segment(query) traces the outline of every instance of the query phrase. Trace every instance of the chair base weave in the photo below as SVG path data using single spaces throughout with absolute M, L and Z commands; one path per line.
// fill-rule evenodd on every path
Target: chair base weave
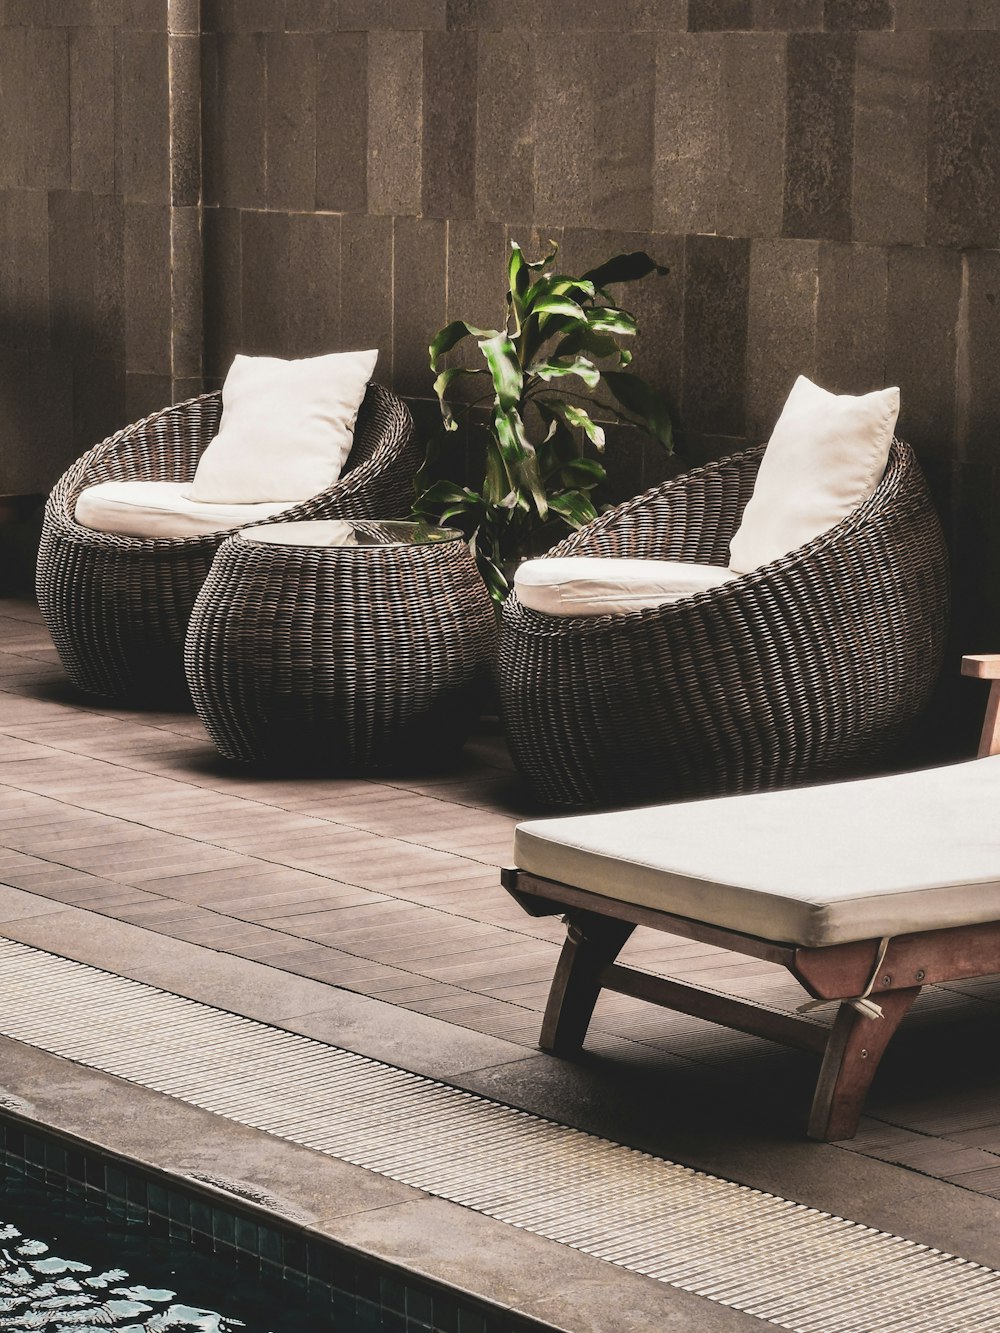
M 188 682 L 198 712 L 220 752 L 231 760 L 362 773 L 415 765 L 434 766 L 456 755 L 484 698 L 495 651 L 496 620 L 488 594 L 464 542 L 355 548 L 286 546 L 250 542 L 235 536 L 223 544 L 192 612 L 185 653 Z

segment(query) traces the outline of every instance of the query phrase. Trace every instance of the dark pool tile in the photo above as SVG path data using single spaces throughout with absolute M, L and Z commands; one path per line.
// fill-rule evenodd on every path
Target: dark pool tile
M 218 1246 L 226 1246 L 234 1249 L 236 1242 L 236 1219 L 232 1214 L 219 1207 L 212 1207 L 212 1234 Z
M 930 87 L 928 145 L 928 202 L 927 241 L 937 245 L 995 247 L 1000 239 L 1000 83 L 995 76 L 1000 60 L 1000 32 L 944 32 L 932 34 L 930 45 Z
M 405 1315 L 406 1309 L 406 1289 L 404 1283 L 397 1278 L 389 1276 L 381 1276 L 379 1284 L 379 1301 L 383 1309 Z
M 44 1150 L 44 1162 L 47 1176 L 60 1179 L 66 1176 L 66 1150 L 57 1144 L 47 1143 Z
M 458 1333 L 458 1304 L 456 1298 L 449 1293 L 439 1293 L 435 1292 L 432 1299 L 433 1316 L 431 1322 L 433 1328 L 439 1333 Z
M 69 1181 L 76 1183 L 84 1183 L 86 1179 L 85 1168 L 85 1155 L 77 1150 L 69 1149 L 66 1155 L 66 1174 Z
M 274 1228 L 261 1224 L 258 1227 L 258 1255 L 262 1261 L 272 1265 L 281 1265 L 283 1260 L 283 1247 L 281 1233 Z
M 105 1191 L 111 1199 L 124 1201 L 127 1196 L 126 1174 L 119 1167 L 108 1164 L 105 1169 Z
M 149 1211 L 149 1187 L 145 1179 L 135 1173 L 129 1172 L 126 1176 L 126 1198 L 129 1204 L 145 1213 Z
M 854 36 L 848 33 L 792 33 L 788 37 L 786 99 L 786 145 L 783 231 L 786 235 L 807 238 L 849 240 L 851 232 L 851 183 L 852 163 Z
M 357 1327 L 357 1298 L 351 1293 L 334 1289 L 331 1296 L 330 1314 L 333 1328 L 351 1329 Z
M 293 1271 L 303 1275 L 307 1274 L 307 1260 L 309 1244 L 305 1236 L 293 1231 L 284 1231 L 281 1235 L 282 1249 L 281 1260 L 286 1270 Z
M 235 1243 L 238 1250 L 245 1254 L 257 1256 L 259 1252 L 258 1224 L 251 1219 L 238 1214 L 235 1219 Z
M 434 1323 L 434 1304 L 433 1295 L 430 1289 L 408 1284 L 405 1293 L 405 1312 L 408 1321 L 433 1327 Z

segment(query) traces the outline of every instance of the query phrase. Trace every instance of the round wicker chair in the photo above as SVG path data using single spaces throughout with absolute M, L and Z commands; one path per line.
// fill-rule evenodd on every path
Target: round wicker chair
M 193 538 L 141 539 L 94 531 L 74 521 L 75 504 L 82 489 L 104 481 L 141 480 L 184 482 L 192 479 L 199 457 L 219 428 L 222 394 L 216 391 L 173 406 L 130 425 L 87 452 L 69 468 L 55 486 L 46 505 L 35 583 L 40 607 L 66 672 L 80 689 L 100 696 L 147 701 L 183 696 L 186 691 L 183 668 L 184 641 L 191 609 L 227 530 Z M 353 446 L 342 476 L 330 489 L 265 521 L 278 522 L 312 519 L 395 517 L 409 513 L 413 479 L 421 459 L 409 410 L 397 396 L 380 386 L 370 383 L 356 423 Z
M 514 760 L 541 802 L 553 806 L 619 806 L 688 797 L 759 790 L 862 769 L 888 752 L 927 702 L 941 665 L 948 620 L 948 569 L 944 538 L 911 447 L 894 440 L 884 478 L 872 496 L 834 528 L 779 560 L 685 600 L 623 616 L 561 618 L 526 609 L 512 593 L 504 607 L 498 669 L 502 715 Z M 724 565 L 763 453 L 763 445 L 691 471 L 611 510 L 557 545 L 547 555 L 631 556 Z

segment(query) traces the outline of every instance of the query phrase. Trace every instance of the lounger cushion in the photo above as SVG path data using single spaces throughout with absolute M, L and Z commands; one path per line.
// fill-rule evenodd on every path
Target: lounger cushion
M 520 869 L 623 902 L 639 904 L 771 940 L 817 946 L 1000 919 L 1000 755 L 908 774 L 789 790 L 523 823 L 515 831 L 515 862 Z
M 81 526 L 108 533 L 147 539 L 171 539 L 193 537 L 232 529 L 247 523 L 259 522 L 288 508 L 287 502 L 247 505 L 231 505 L 200 503 L 191 498 L 190 483 L 130 481 L 100 483 L 81 492 L 76 504 L 75 519 Z
M 201 502 L 229 504 L 304 501 L 326 490 L 338 480 L 351 448 L 356 418 L 377 359 L 374 349 L 293 360 L 236 355 L 222 388 L 222 413 L 219 430 L 200 458 L 193 482 L 192 498 Z
M 553 557 L 528 561 L 519 567 L 515 576 L 515 589 L 521 604 L 537 611 L 556 616 L 625 615 L 692 596 L 734 578 L 727 568 L 675 561 L 622 558 L 581 557 Z
M 836 525 L 874 492 L 885 470 L 899 408 L 899 388 L 889 388 L 858 397 L 831 394 L 800 375 L 794 385 L 765 450 L 753 492 L 731 544 L 730 569 L 745 573 L 791 552 Z

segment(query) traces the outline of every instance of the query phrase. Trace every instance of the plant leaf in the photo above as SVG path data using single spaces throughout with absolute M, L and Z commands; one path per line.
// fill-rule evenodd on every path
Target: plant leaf
M 527 374 L 536 376 L 545 381 L 576 375 L 592 388 L 596 387 L 601 378 L 601 373 L 587 358 L 581 357 L 570 358 L 556 358 L 531 364 L 527 369 Z
M 622 364 L 621 357 L 631 355 L 619 348 L 614 338 L 606 333 L 594 331 L 589 325 L 578 325 L 567 333 L 554 350 L 553 357 L 561 357 L 586 352 L 597 358 L 616 358 Z
M 668 273 L 669 269 L 656 263 L 646 252 L 639 251 L 620 254 L 584 274 L 584 278 L 593 283 L 596 288 L 639 279 L 654 271 L 661 276 Z
M 555 411 L 559 413 L 569 427 L 581 429 L 599 451 L 603 451 L 605 446 L 605 431 L 594 422 L 586 410 L 572 404 L 553 401 L 552 405 Z
M 640 424 L 663 445 L 667 452 L 672 452 L 673 446 L 672 428 L 668 410 L 662 396 L 637 376 L 622 372 L 606 372 L 603 378 L 616 399 L 629 411 L 639 418 Z
M 590 498 L 577 490 L 563 492 L 550 498 L 550 508 L 571 528 L 577 529 L 596 518 L 597 512 Z
M 506 411 L 516 407 L 523 389 L 523 373 L 516 349 L 508 334 L 500 333 L 478 343 L 491 372 L 498 406 Z
M 525 304 L 529 316 L 557 315 L 565 316 L 582 321 L 587 321 L 587 312 L 575 301 L 566 296 L 555 294 L 540 296 L 535 300 Z
M 448 324 L 435 335 L 428 348 L 431 370 L 438 373 L 440 358 L 452 349 L 468 335 L 480 339 L 501 336 L 498 330 L 480 329 L 459 319 Z
M 446 430 L 451 431 L 456 430 L 458 425 L 445 398 L 448 389 L 455 380 L 462 377 L 481 375 L 485 373 L 481 368 L 451 367 L 440 373 L 434 381 L 434 389 L 439 401 L 444 426 Z
M 602 484 L 606 479 L 606 470 L 600 462 L 591 458 L 577 457 L 564 464 L 559 474 L 560 483 L 566 488 L 578 488 L 586 491 Z
M 541 480 L 536 452 L 528 439 L 519 413 L 514 408 L 504 411 L 499 405 L 494 409 L 493 420 L 496 434 L 512 483 L 519 505 L 526 498 L 525 491 L 529 494 L 540 519 L 545 519 L 548 507 L 545 492 Z
M 602 307 L 587 312 L 587 319 L 589 327 L 595 332 L 620 336 L 634 336 L 636 332 L 636 322 L 633 316 L 627 312 L 614 307 Z

